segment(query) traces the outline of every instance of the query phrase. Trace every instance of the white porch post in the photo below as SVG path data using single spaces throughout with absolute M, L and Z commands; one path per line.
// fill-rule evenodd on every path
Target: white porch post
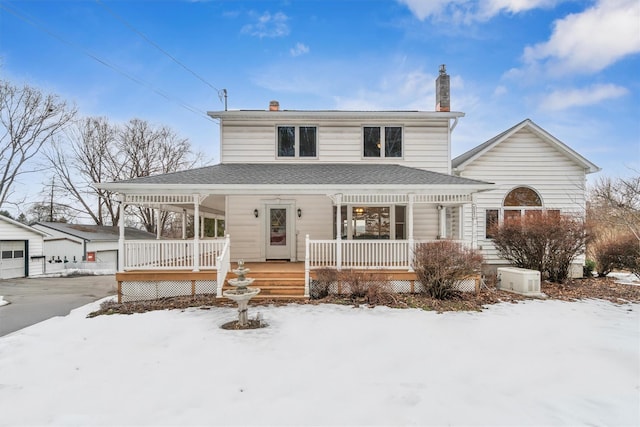
M 200 249 L 199 245 L 200 241 L 199 236 L 200 232 L 199 228 L 200 224 L 199 205 L 200 199 L 198 194 L 193 195 L 194 203 L 194 222 L 193 259 L 193 271 L 195 272 L 199 271 L 200 257 Z
M 119 229 L 118 250 L 118 272 L 124 272 L 125 268 L 125 240 L 124 201 L 125 198 L 124 195 L 120 195 L 119 199 L 119 218 L 118 225 Z
M 183 209 L 182 214 L 182 240 L 185 240 L 186 238 L 186 224 L 187 216 L 186 209 Z
M 201 232 L 200 237 L 202 239 L 204 239 L 204 231 L 205 226 L 204 225 L 204 217 L 205 216 L 201 217 L 200 234 Z
M 342 194 L 337 194 L 335 199 L 336 201 L 336 266 L 337 270 L 341 270 L 342 262 L 342 247 L 341 243 L 342 223 L 341 212 L 342 198 Z
M 218 218 L 214 218 L 214 238 L 217 238 L 218 236 Z
M 158 209 L 155 209 L 156 230 L 156 239 L 160 239 L 161 237 L 160 215 L 160 209 L 156 208 Z
M 408 194 L 408 205 L 407 220 L 408 236 L 407 236 L 409 248 L 408 249 L 408 263 L 409 271 L 413 271 L 413 263 L 415 247 L 414 236 L 414 194 Z
M 446 207 L 442 205 L 438 205 L 439 230 L 438 234 L 438 238 L 440 239 L 444 239 L 447 237 L 446 222 Z
M 476 199 L 476 195 L 475 192 L 472 196 L 471 214 L 472 218 L 472 247 L 473 249 L 477 249 L 478 245 L 478 241 L 477 230 L 478 229 L 477 222 L 477 210 Z
M 304 297 L 310 297 L 310 241 L 309 236 L 310 235 L 306 234 L 305 239 L 305 278 Z

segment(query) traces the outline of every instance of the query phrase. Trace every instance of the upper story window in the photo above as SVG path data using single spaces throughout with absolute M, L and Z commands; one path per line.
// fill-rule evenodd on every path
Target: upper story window
M 277 157 L 317 157 L 317 128 L 314 126 L 278 126 L 277 131 Z
M 398 158 L 402 157 L 402 127 L 387 126 L 379 127 L 373 127 L 369 126 L 363 128 L 363 157 L 370 157 Z

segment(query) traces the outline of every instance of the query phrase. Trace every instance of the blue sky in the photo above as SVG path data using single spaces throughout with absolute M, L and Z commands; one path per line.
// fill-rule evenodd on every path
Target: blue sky
M 636 0 L 563 1 L 559 0 L 374 0 L 204 1 L 152 0 L 140 1 L 96 0 L 76 1 L 0 0 L 0 76 L 18 84 L 27 83 L 55 93 L 76 105 L 83 116 L 106 116 L 118 123 L 135 117 L 170 126 L 214 162 L 218 162 L 218 124 L 206 117 L 205 111 L 225 109 L 217 92 L 227 88 L 229 109 L 266 109 L 270 100 L 279 100 L 282 109 L 359 110 L 434 110 L 435 82 L 439 65 L 445 63 L 452 82 L 451 109 L 467 113 L 454 132 L 452 152 L 455 157 L 528 117 L 603 169 L 597 176 L 627 176 L 640 169 L 640 2 Z M 39 185 L 47 180 L 42 173 L 23 178 L 23 187 Z

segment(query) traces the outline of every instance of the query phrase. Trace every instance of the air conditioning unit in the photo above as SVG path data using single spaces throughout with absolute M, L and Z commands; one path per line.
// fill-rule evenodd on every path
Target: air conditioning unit
M 541 280 L 540 271 L 514 267 L 500 267 L 497 269 L 498 287 L 501 289 L 525 295 L 536 296 L 540 296 L 541 294 L 540 286 Z

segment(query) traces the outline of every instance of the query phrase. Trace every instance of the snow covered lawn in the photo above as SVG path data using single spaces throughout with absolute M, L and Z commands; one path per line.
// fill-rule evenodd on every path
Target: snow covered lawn
M 291 305 L 280 307 L 250 307 L 251 318 L 260 310 L 269 328 L 231 332 L 218 326 L 237 317 L 234 308 L 192 309 L 85 318 L 100 305 L 95 303 L 73 311 L 69 316 L 54 318 L 0 339 L 0 425 L 443 425 L 640 425 L 640 304 L 615 305 L 598 299 L 578 302 L 532 301 L 492 305 L 483 312 L 449 312 L 442 314 L 409 309 L 357 308 L 334 305 Z

